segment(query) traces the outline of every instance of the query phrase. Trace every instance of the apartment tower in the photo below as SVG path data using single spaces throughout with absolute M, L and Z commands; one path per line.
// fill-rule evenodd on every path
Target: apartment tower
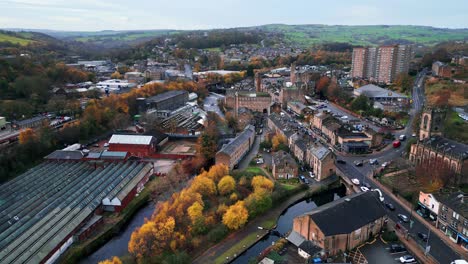
M 397 74 L 402 73 L 407 73 L 409 68 L 409 63 L 412 58 L 412 45 L 387 45 L 389 46 L 371 47 L 361 47 L 353 49 L 352 64 L 351 76 L 354 78 L 366 78 L 370 80 L 385 83 L 389 83 L 393 82 Z

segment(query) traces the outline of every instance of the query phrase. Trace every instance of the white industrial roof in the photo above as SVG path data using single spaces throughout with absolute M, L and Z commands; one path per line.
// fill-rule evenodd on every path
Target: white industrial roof
M 125 144 L 144 145 L 148 145 L 150 144 L 153 137 L 152 136 L 134 135 L 112 135 L 112 136 L 108 143 L 111 144 Z

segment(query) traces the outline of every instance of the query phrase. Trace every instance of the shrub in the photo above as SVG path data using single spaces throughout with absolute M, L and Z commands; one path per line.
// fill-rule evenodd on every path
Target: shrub
M 228 230 L 226 226 L 222 224 L 219 225 L 211 230 L 208 234 L 207 236 L 209 241 L 213 243 L 216 243 L 220 241 L 224 238 L 225 238 L 228 233 Z

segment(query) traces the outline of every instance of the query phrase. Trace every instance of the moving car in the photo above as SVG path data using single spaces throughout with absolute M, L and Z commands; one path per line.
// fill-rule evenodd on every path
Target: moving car
M 369 190 L 369 188 L 362 186 L 359 188 L 364 192 L 370 191 Z
M 404 222 L 406 223 L 409 222 L 409 219 L 406 215 L 402 214 L 398 214 L 398 218 L 399 218 Z
M 390 252 L 393 253 L 402 252 L 406 251 L 406 249 L 403 245 L 399 244 L 391 244 L 389 248 Z
M 416 261 L 414 257 L 410 255 L 406 255 L 401 257 L 400 258 L 400 263 L 412 263 Z
M 385 205 L 389 210 L 394 211 L 395 209 L 394 205 L 390 203 L 385 203 Z
M 400 135 L 399 138 L 400 141 L 404 141 L 406 139 L 406 135 Z
M 365 188 L 371 189 L 372 188 L 370 184 L 366 182 L 361 184 L 363 185 L 361 186 L 367 187 Z
M 396 148 L 400 147 L 401 146 L 401 142 L 399 140 L 395 140 L 393 143 L 393 147 Z
M 337 163 L 342 164 L 346 164 L 346 161 L 342 160 L 337 160 Z
M 376 159 L 370 159 L 369 162 L 371 165 L 378 164 L 378 160 Z
M 424 233 L 418 232 L 418 236 L 422 241 L 427 242 L 428 238 L 428 235 Z
M 360 181 L 356 178 L 354 178 L 351 180 L 353 184 L 358 185 L 360 184 Z

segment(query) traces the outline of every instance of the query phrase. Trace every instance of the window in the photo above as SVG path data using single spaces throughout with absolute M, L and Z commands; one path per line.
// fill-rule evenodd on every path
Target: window
M 459 218 L 459 214 L 455 212 L 454 211 L 452 217 L 458 220 Z
M 466 218 L 463 223 L 464 226 L 467 227 L 468 227 L 468 221 Z
M 442 206 L 442 210 L 443 212 L 447 212 L 447 207 L 446 206 Z

